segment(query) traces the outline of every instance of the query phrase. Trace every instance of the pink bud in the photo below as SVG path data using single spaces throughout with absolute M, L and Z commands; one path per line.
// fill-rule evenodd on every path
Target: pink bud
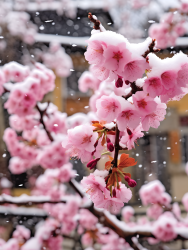
M 112 194 L 114 198 L 115 196 L 116 198 L 116 191 L 114 187 Z
M 130 136 L 133 134 L 132 131 L 128 128 L 127 127 L 127 132 L 129 135 Z
M 110 142 L 111 143 L 107 143 L 107 149 L 111 152 L 115 151 L 114 150 L 114 145 Z
M 131 187 L 135 187 L 137 184 L 135 180 L 131 179 L 128 181 L 128 185 Z
M 115 151 L 114 150 L 114 146 L 111 142 L 109 138 L 108 137 L 106 138 L 107 144 L 107 149 L 111 152 Z
M 101 158 L 97 158 L 92 160 L 87 164 L 87 168 L 90 168 L 90 170 L 94 168 L 95 168 L 95 167 L 97 163 L 100 159 Z
M 123 86 L 123 82 L 122 78 L 118 77 L 118 79 L 115 84 L 116 87 L 118 88 Z
M 130 177 L 128 176 L 126 176 L 124 177 L 125 181 L 129 182 L 130 181 Z
M 130 83 L 127 79 L 125 82 L 126 85 L 129 85 Z

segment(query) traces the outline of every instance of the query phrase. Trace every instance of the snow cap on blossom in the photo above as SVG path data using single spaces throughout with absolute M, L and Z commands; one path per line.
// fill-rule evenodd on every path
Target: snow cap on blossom
M 11 81 L 16 82 L 21 82 L 25 80 L 25 78 L 29 76 L 30 72 L 29 67 L 27 66 L 25 66 L 13 61 L 14 62 L 10 62 L 4 65 L 2 69 L 4 73 L 6 81 L 7 82 Z
M 94 133 L 91 125 L 87 124 L 83 125 L 77 126 L 75 128 L 71 129 L 68 130 L 68 140 L 66 146 L 67 152 L 69 152 L 71 157 L 75 157 L 82 158 L 80 159 L 84 162 L 91 160 L 91 154 L 95 149 L 94 145 L 96 141 L 98 136 L 97 133 Z
M 175 218 L 173 217 L 172 213 L 168 212 L 166 212 L 160 216 L 157 221 L 155 221 L 152 232 L 155 237 L 160 240 L 165 242 L 170 241 L 176 238 L 177 236 L 177 234 L 175 230 L 176 222 Z
M 165 192 L 165 188 L 162 183 L 158 180 L 154 180 L 142 186 L 139 192 L 140 197 L 143 204 L 146 205 L 153 203 L 155 204 L 160 202 L 162 198 L 162 194 Z

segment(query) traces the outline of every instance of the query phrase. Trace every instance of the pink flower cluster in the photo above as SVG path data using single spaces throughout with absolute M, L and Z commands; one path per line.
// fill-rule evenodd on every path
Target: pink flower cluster
M 61 233 L 66 235 L 70 235 L 71 232 L 76 228 L 77 224 L 76 217 L 78 212 L 79 204 L 75 197 L 71 199 L 69 198 L 68 202 L 65 204 L 60 203 L 55 205 L 50 204 L 46 204 L 44 205 L 44 209 L 52 216 L 56 219 L 56 221 L 62 225 L 61 228 Z
M 148 67 L 145 58 L 142 57 L 142 54 L 144 54 L 145 50 L 152 40 L 148 39 L 143 43 L 138 45 L 136 50 L 135 46 L 131 44 L 121 35 L 111 31 L 104 31 L 106 32 L 97 33 L 93 34 L 88 41 L 88 47 L 85 56 L 86 60 L 91 64 L 95 64 L 93 65 L 92 70 L 98 78 L 99 80 L 103 81 L 107 79 L 113 80 L 117 81 L 119 77 L 123 78 L 123 82 L 127 80 L 132 82 L 139 78 L 143 76 L 144 72 Z
M 37 160 L 40 165 L 44 168 L 51 168 L 49 169 L 59 168 L 63 166 L 68 160 L 68 156 L 64 147 L 63 146 L 61 141 L 55 141 L 50 144 L 50 145 L 43 147 L 43 149 L 39 152 Z
M 29 115 L 34 113 L 33 109 L 38 101 L 42 100 L 43 96 L 48 92 L 53 90 L 55 86 L 54 81 L 55 77 L 52 71 L 46 68 L 42 64 L 36 63 L 36 68 L 32 70 L 25 79 L 25 72 L 23 69 L 25 67 L 19 65 L 16 68 L 15 65 L 10 63 L 7 68 L 5 66 L 5 71 L 7 75 L 7 80 L 18 75 L 19 83 L 15 84 L 3 84 L 10 92 L 9 99 L 5 104 L 5 108 L 7 108 L 10 114 L 16 114 L 20 116 L 24 116 Z M 26 74 L 28 73 L 28 69 L 26 66 Z
M 171 201 L 171 198 L 169 194 L 165 192 L 165 188 L 162 183 L 158 180 L 154 180 L 156 181 L 149 182 L 148 184 L 143 185 L 139 191 L 139 193 L 141 200 L 143 204 L 143 205 L 154 204 L 155 204 L 165 205 L 167 208 Z
M 89 71 L 85 71 L 81 76 L 78 81 L 78 86 L 80 91 L 85 93 L 86 92 L 90 89 L 97 91 L 96 90 L 98 89 L 101 82 L 97 77 L 96 78 L 93 71 L 92 73 L 92 70 L 93 66 L 90 66 Z
M 24 143 L 20 142 L 19 141 L 15 131 L 10 128 L 7 128 L 4 133 L 3 139 L 5 141 L 9 151 L 13 157 L 14 158 L 11 158 L 9 167 L 13 173 L 18 174 L 22 172 L 24 172 L 25 169 L 29 168 L 36 163 L 36 158 L 38 154 L 37 149 L 33 147 L 27 146 Z
M 59 200 L 65 193 L 65 189 L 66 189 L 63 183 L 68 182 L 73 178 L 75 177 L 76 171 L 72 169 L 72 164 L 70 163 L 66 163 L 68 164 L 64 164 L 61 168 L 53 169 L 47 169 L 44 174 L 39 176 L 36 181 L 35 186 L 36 186 L 34 190 L 31 192 L 35 195 L 41 195 L 52 196 L 50 197 L 54 200 Z
M 159 48 L 165 48 L 171 46 L 175 46 L 176 40 L 179 36 L 183 36 L 186 32 L 185 20 L 182 16 L 177 13 L 170 12 L 163 15 L 159 23 L 152 24 L 149 29 L 149 36 L 157 40 L 157 44 Z M 187 12 L 185 8 L 184 10 L 186 12 Z M 182 6 L 183 8 L 183 3 Z
M 101 208 L 103 208 L 115 214 L 119 212 L 120 210 L 124 205 L 124 203 L 126 203 L 131 199 L 132 195 L 132 193 L 130 189 L 126 187 L 123 183 L 120 182 L 120 189 L 114 188 L 115 191 L 112 193 L 116 194 L 112 197 L 111 198 L 109 189 L 107 189 L 106 185 L 105 178 L 108 174 L 108 170 L 98 171 L 100 170 L 95 170 L 95 172 L 91 174 L 87 177 L 84 177 L 81 183 L 85 191 L 90 197 L 96 207 Z
M 145 92 L 149 94 L 149 96 L 153 97 L 160 96 L 162 102 L 166 103 L 170 100 L 179 100 L 187 93 L 188 89 L 187 78 L 188 80 L 188 59 L 186 55 L 181 52 L 177 54 L 172 58 L 167 58 L 163 60 L 159 59 L 156 55 L 152 54 L 148 55 L 150 65 L 152 69 L 147 73 L 147 78 L 144 82 L 143 88 Z

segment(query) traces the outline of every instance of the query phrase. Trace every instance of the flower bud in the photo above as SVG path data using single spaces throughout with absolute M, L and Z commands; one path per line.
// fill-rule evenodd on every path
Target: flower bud
M 135 187 L 137 184 L 135 180 L 131 179 L 128 181 L 128 185 L 131 187 Z
M 123 81 L 121 77 L 118 77 L 118 79 L 115 84 L 116 87 L 118 88 L 123 86 Z
M 95 167 L 97 163 L 100 159 L 101 158 L 97 158 L 92 160 L 87 164 L 87 168 L 91 169 L 90 170 L 94 168 L 95 168 Z
M 126 182 L 129 182 L 130 181 L 130 177 L 126 175 L 125 176 L 124 178 Z
M 114 187 L 112 194 L 113 197 L 116 197 L 116 191 Z
M 111 142 L 109 138 L 106 138 L 107 144 L 107 149 L 111 152 L 115 151 L 114 150 L 114 146 Z

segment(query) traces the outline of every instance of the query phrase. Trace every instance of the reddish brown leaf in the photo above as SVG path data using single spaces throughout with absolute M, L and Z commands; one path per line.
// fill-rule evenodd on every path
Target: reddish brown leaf
M 137 163 L 134 158 L 130 158 L 129 155 L 124 153 L 124 154 L 121 155 L 120 160 L 118 166 L 119 169 L 125 168 L 127 167 L 136 165 Z

